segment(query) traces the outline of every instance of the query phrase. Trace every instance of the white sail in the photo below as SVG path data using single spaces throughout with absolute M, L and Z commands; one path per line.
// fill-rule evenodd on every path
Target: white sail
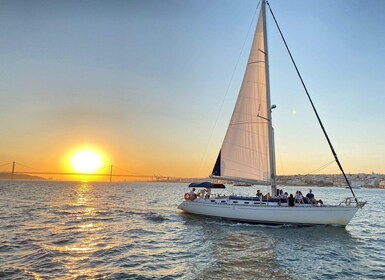
M 244 77 L 234 111 L 215 166 L 212 175 L 216 177 L 228 178 L 261 182 L 271 184 L 271 169 L 270 148 L 269 137 L 270 102 L 268 94 L 267 50 L 264 31 L 265 18 L 263 6 L 260 13 L 248 62 Z

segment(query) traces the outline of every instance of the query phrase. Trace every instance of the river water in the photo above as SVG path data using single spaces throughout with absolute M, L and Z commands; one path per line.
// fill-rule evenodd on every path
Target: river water
M 346 228 L 328 227 L 265 226 L 247 224 L 183 214 L 176 208 L 182 200 L 187 184 L 153 183 L 116 183 L 0 181 L 0 279 L 354 279 L 379 279 L 385 277 L 385 234 L 384 204 L 385 190 L 373 189 L 356 189 L 357 196 L 365 198 L 369 203 L 360 210 Z M 337 202 L 350 195 L 350 190 L 334 188 L 312 188 L 315 195 L 326 203 Z M 244 194 L 254 194 L 257 187 L 237 188 Z M 297 189 L 306 194 L 307 188 L 284 187 L 285 191 L 294 193 Z M 233 186 L 223 191 L 229 194 L 234 193 Z

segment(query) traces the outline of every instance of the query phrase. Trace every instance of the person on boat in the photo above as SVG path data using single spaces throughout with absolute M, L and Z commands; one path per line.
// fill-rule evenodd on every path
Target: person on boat
M 293 194 L 290 194 L 289 198 L 288 196 L 288 206 L 292 207 L 295 206 L 295 197 L 294 199 Z
M 265 197 L 265 198 L 268 202 L 271 197 L 270 193 L 268 192 Z
M 280 198 L 282 198 L 283 194 L 283 190 L 281 188 L 278 193 L 277 191 L 277 196 Z
M 304 202 L 302 203 L 305 203 L 306 198 L 305 197 L 300 190 L 299 193 L 301 196 Z
M 287 195 L 285 195 L 283 194 L 283 190 L 281 189 L 279 190 L 278 199 L 278 205 L 280 206 L 283 201 L 283 200 L 287 199 Z
M 190 191 L 189 195 L 190 193 L 190 200 L 194 200 L 197 196 L 195 192 L 195 188 L 194 188 Z
M 206 198 L 210 198 L 211 194 L 211 188 L 208 188 L 206 192 L 208 192 L 206 194 Z
M 301 192 L 299 191 L 297 191 L 295 197 L 296 202 L 299 203 L 304 204 L 304 200 Z
M 257 190 L 256 196 L 260 198 L 260 200 L 263 195 L 260 191 L 261 190 Z
M 316 204 L 317 203 L 313 193 L 312 194 L 312 189 L 309 189 L 309 191 L 306 195 L 306 198 L 308 202 L 312 204 Z
M 312 189 L 309 189 L 309 193 L 307 193 L 306 198 L 308 202 L 309 203 L 314 204 L 318 204 L 319 202 L 322 206 L 323 202 L 320 198 L 320 200 L 316 200 L 314 194 L 312 193 Z
M 206 190 L 204 189 L 203 189 L 199 192 L 198 197 L 205 198 L 206 194 Z

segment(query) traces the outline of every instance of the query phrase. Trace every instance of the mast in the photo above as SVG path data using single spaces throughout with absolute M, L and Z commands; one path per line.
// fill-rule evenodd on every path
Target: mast
M 261 6 L 263 17 L 263 32 L 264 36 L 263 37 L 265 49 L 265 71 L 266 83 L 267 107 L 266 109 L 267 113 L 268 127 L 269 149 L 270 174 L 271 184 L 271 195 L 275 196 L 276 192 L 276 173 L 275 158 L 275 154 L 274 133 L 272 123 L 272 115 L 271 113 L 272 109 L 270 97 L 270 91 L 269 70 L 268 47 L 267 37 L 266 18 L 266 0 L 262 0 L 262 4 Z

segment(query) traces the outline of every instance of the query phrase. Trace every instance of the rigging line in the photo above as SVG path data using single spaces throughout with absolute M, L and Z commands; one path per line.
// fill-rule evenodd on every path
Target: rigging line
M 1 164 L 0 167 L 8 165 L 11 165 L 13 163 L 11 162 L 9 163 Z
M 266 1 L 275 23 L 277 27 L 288 52 L 292 62 L 296 70 L 296 71 L 308 98 L 322 130 L 330 148 L 338 166 L 342 173 L 352 193 L 357 205 L 358 205 L 358 201 L 356 197 L 349 181 L 345 173 L 336 153 L 327 133 L 317 111 L 304 82 L 296 64 L 287 44 L 285 39 L 280 28 L 272 10 L 268 1 Z
M 227 88 L 223 99 L 215 121 L 213 129 L 211 130 L 211 134 L 208 142 L 206 146 L 205 151 L 200 163 L 199 172 L 202 167 L 203 162 L 206 157 L 208 148 L 213 136 L 214 132 L 214 131 L 217 126 L 218 121 L 223 108 L 224 103 L 228 94 L 233 79 L 235 75 L 236 70 L 237 70 L 240 59 L 244 50 L 245 45 L 248 37 L 249 37 L 250 31 L 252 28 L 255 16 L 256 16 L 258 9 L 260 5 L 259 1 L 258 4 L 253 15 L 251 22 L 241 49 L 241 51 L 239 55 L 234 69 L 232 74 Z
M 322 170 L 324 169 L 335 162 L 335 160 L 334 160 L 330 162 L 325 164 L 322 166 L 304 175 L 309 175 L 317 173 Z

